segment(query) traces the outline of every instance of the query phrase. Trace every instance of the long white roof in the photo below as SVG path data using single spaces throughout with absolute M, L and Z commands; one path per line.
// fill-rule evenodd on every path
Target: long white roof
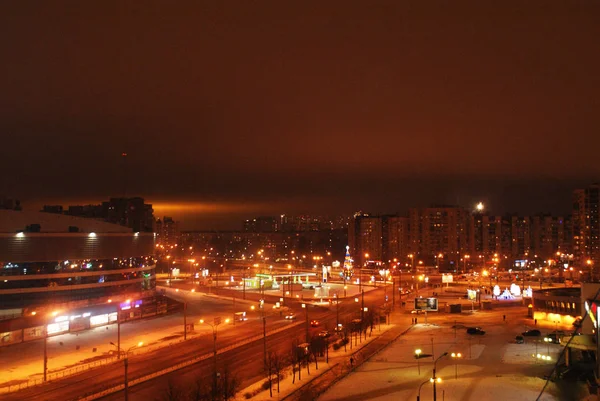
M 87 233 L 91 232 L 100 233 L 132 233 L 131 229 L 127 227 L 98 220 L 51 213 L 36 212 L 28 211 L 17 211 L 0 209 L 0 233 L 14 233 L 20 231 L 24 231 L 26 226 L 33 224 L 39 224 L 41 233 L 56 233 L 69 232 L 69 227 L 72 226 L 78 227 L 79 232 Z

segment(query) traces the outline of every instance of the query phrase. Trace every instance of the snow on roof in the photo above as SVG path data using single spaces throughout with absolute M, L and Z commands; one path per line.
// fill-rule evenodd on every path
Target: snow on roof
M 69 232 L 69 227 L 77 227 L 80 232 L 87 233 L 91 232 L 100 233 L 132 233 L 131 228 L 98 220 L 71 216 L 59 214 L 27 211 L 0 210 L 0 233 L 13 233 L 25 230 L 26 226 L 36 224 L 40 224 L 40 232 L 45 233 L 54 233 Z

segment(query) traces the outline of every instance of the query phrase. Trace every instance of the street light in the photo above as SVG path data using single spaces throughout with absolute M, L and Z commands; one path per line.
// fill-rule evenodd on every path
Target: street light
M 142 342 L 137 342 L 139 343 L 131 347 L 126 351 L 124 353 L 124 387 L 125 401 L 128 401 L 128 360 L 129 354 L 133 349 L 137 348 L 142 347 L 144 343 Z M 118 348 L 117 344 L 110 342 L 110 344 Z M 120 353 L 120 348 L 119 351 Z
M 437 383 L 441 383 L 441 378 L 438 378 L 436 379 L 431 378 L 425 381 L 420 384 L 418 392 L 417 401 L 420 401 L 420 393 L 423 385 L 428 383 L 432 383 L 435 385 L 436 381 Z
M 310 341 L 309 332 L 309 321 L 308 308 L 306 304 L 304 303 L 302 303 L 302 308 L 304 308 L 306 312 L 306 341 L 307 343 Z
M 455 362 L 455 379 L 457 379 L 457 360 L 463 357 L 461 353 L 454 353 L 454 351 L 451 355 Z
M 437 401 L 437 393 L 436 382 L 438 382 L 436 379 L 436 365 L 439 360 L 444 357 L 448 355 L 448 354 L 449 353 L 445 352 L 437 358 L 434 362 L 433 375 L 432 381 L 433 385 L 433 401 Z
M 417 349 L 413 352 L 415 352 L 415 358 L 417 359 L 418 371 L 419 376 L 420 374 L 420 356 L 422 352 L 422 350 L 421 349 Z
M 217 337 L 217 333 L 218 327 L 222 322 L 220 317 L 215 317 L 212 324 L 208 322 L 201 318 L 199 322 L 201 324 L 205 324 L 209 325 L 212 329 L 213 333 L 213 358 L 214 362 L 213 383 L 213 394 L 214 396 L 216 391 L 217 385 L 217 349 L 216 345 Z M 229 323 L 229 319 L 225 319 L 225 324 Z

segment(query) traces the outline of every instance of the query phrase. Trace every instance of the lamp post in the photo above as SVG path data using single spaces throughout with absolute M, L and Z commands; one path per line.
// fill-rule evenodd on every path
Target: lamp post
M 220 317 L 215 317 L 213 323 L 206 322 L 204 319 L 199 320 L 200 324 L 206 324 L 212 327 L 213 335 L 213 363 L 214 361 L 213 370 L 214 368 L 213 375 L 213 396 L 217 395 L 216 394 L 217 384 L 217 348 L 216 344 L 218 327 L 222 322 Z M 229 319 L 225 319 L 225 324 L 229 323 Z
M 418 373 L 420 376 L 420 355 L 422 352 L 422 350 L 420 349 L 416 349 L 415 352 L 415 359 L 417 359 Z
M 457 379 L 457 360 L 461 358 L 462 357 L 461 353 L 454 353 L 454 351 L 451 355 L 455 362 L 455 379 Z
M 364 323 L 364 313 L 365 309 L 364 304 L 364 288 L 361 293 L 361 319 Z
M 126 351 L 124 353 L 124 387 L 125 401 L 128 401 L 128 361 L 129 353 L 134 349 L 143 346 L 143 342 L 139 342 L 139 343 L 131 347 Z M 110 344 L 116 347 L 118 346 L 112 342 L 110 342 Z
M 437 401 L 437 394 L 436 381 L 437 383 L 436 376 L 436 365 L 439 360 L 444 357 L 448 355 L 448 353 L 446 352 L 444 353 L 434 361 L 433 376 L 432 380 L 433 386 L 433 401 Z
M 409 254 L 408 256 L 411 260 L 411 270 L 413 274 L 415 273 L 414 258 L 415 255 L 413 254 Z
M 47 324 L 45 324 L 44 327 L 44 343 L 43 368 L 43 381 L 46 382 L 47 380 L 47 365 L 48 361 L 47 352 L 47 345 L 48 333 Z
M 464 264 L 463 262 L 463 275 L 466 271 L 466 267 L 467 261 L 470 257 L 470 255 L 464 255 L 463 260 Z
M 190 279 L 192 284 L 194 284 L 193 269 L 193 264 L 195 263 L 195 259 L 188 259 L 188 262 L 190 262 Z
M 302 303 L 302 308 L 304 308 L 306 312 L 305 317 L 306 315 L 306 340 L 307 344 L 310 340 L 309 333 L 309 319 L 308 308 L 306 304 L 304 303 Z
M 423 385 L 427 383 L 434 383 L 434 385 L 436 381 L 439 383 L 441 383 L 441 378 L 438 378 L 436 379 L 431 378 L 427 380 L 420 384 L 417 397 L 417 401 L 420 401 L 420 393 Z

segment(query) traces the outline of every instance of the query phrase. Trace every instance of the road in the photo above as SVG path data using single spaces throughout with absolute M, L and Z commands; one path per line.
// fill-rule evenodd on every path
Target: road
M 88 393 L 121 383 L 123 379 L 123 371 L 118 363 L 98 368 L 64 379 L 4 396 L 2 400 L 66 400 L 75 399 L 83 394 Z M 197 338 L 190 339 L 184 343 L 158 350 L 151 353 L 132 356 L 129 361 L 129 378 L 133 379 L 174 365 L 187 360 L 194 356 L 211 353 L 213 346 L 212 335 L 208 333 Z M 263 346 L 262 339 L 219 355 L 219 369 L 227 365 L 246 384 L 260 377 L 263 367 Z M 198 377 L 210 378 L 212 370 L 212 358 L 130 389 L 131 400 L 152 398 L 162 391 L 169 379 L 177 378 L 179 385 L 191 387 Z M 262 320 L 253 319 L 223 331 L 219 328 L 216 346 L 220 349 L 262 333 Z M 284 353 L 290 349 L 292 340 L 297 338 L 304 341 L 306 329 L 303 324 L 267 337 L 267 349 Z M 311 334 L 326 328 L 332 329 L 335 325 L 336 317 L 335 305 L 328 308 L 309 305 L 309 319 L 317 319 L 322 323 L 320 328 L 311 328 Z M 359 307 L 352 298 L 340 303 L 340 321 L 357 317 Z M 365 306 L 371 308 L 383 302 L 383 288 L 365 293 Z M 267 332 L 291 324 L 276 313 L 267 317 Z M 304 314 L 299 302 L 295 301 L 289 305 L 296 313 L 301 321 Z M 247 293 L 247 299 L 261 297 L 256 293 Z
M 112 324 L 78 332 L 48 337 L 48 368 L 50 373 L 88 361 L 107 357 L 116 348 L 109 343 L 117 343 L 117 324 Z M 43 369 L 43 340 L 2 347 L 0 354 L 0 383 L 17 383 L 32 378 L 41 378 Z M 127 349 L 143 340 L 145 347 L 162 342 L 166 339 L 174 339 L 183 336 L 183 314 L 180 312 L 172 314 L 134 321 L 121 324 L 121 349 Z M 197 324 L 200 318 L 211 319 L 217 316 L 231 317 L 237 309 L 249 309 L 249 304 L 238 301 L 234 307 L 231 300 L 206 296 L 199 294 L 181 292 L 170 296 L 188 304 L 187 313 L 187 323 L 195 323 L 195 334 L 208 333 L 211 329 L 207 326 L 201 326 Z

